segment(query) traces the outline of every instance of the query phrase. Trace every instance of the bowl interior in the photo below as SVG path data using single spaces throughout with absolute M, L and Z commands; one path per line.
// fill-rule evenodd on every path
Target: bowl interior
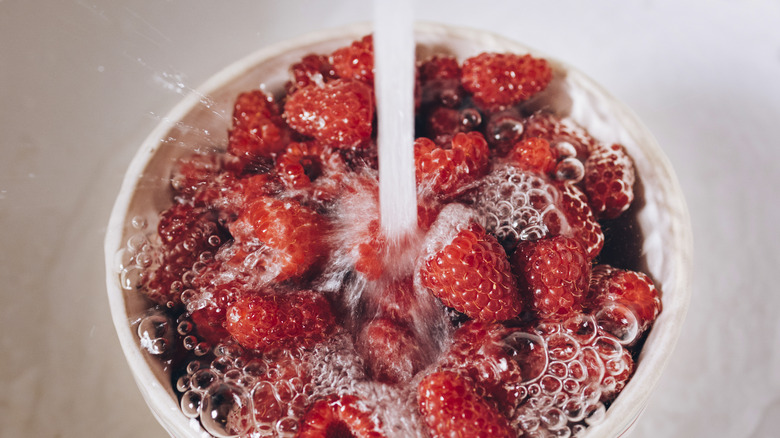
M 175 160 L 195 150 L 225 149 L 227 141 L 227 131 L 231 124 L 233 102 L 240 92 L 260 87 L 268 91 L 281 90 L 288 76 L 288 67 L 308 53 L 328 53 L 370 32 L 369 25 L 357 25 L 331 31 L 316 33 L 263 49 L 226 68 L 176 106 L 143 143 L 128 170 L 111 216 L 105 243 L 108 294 L 113 318 L 122 346 L 138 385 L 151 409 L 164 427 L 174 436 L 207 436 L 196 420 L 190 420 L 181 413 L 165 364 L 141 349 L 136 331 L 138 320 L 150 306 L 140 293 L 122 288 L 122 253 L 129 239 L 140 231 L 133 224 L 135 218 L 143 218 L 147 231 L 156 229 L 156 214 L 170 205 L 170 174 Z M 530 53 L 547 58 L 555 70 L 553 82 L 538 102 L 570 116 L 603 142 L 622 142 L 634 159 L 643 188 L 644 203 L 637 215 L 637 222 L 645 238 L 641 251 L 646 268 L 662 291 L 663 310 L 645 344 L 633 378 L 608 410 L 604 421 L 588 429 L 588 436 L 618 436 L 628 428 L 641 412 L 673 349 L 688 305 L 692 244 L 689 220 L 681 191 L 671 167 L 651 134 L 628 109 L 591 80 L 574 69 L 517 43 L 489 33 L 434 24 L 421 24 L 417 26 L 418 57 L 423 58 L 432 53 L 448 53 L 463 59 L 486 51 Z M 559 98 L 549 99 L 560 91 L 566 91 Z

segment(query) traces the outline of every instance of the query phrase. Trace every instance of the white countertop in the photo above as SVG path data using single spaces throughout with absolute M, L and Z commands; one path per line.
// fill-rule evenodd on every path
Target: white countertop
M 166 435 L 146 407 L 126 365 L 110 319 L 104 284 L 102 244 L 107 220 L 123 174 L 138 145 L 187 90 L 196 87 L 226 65 L 263 46 L 310 31 L 371 19 L 371 2 L 258 1 L 212 2 L 142 0 L 120 4 L 103 0 L 74 0 L 48 3 L 0 0 L 0 247 L 0 437 L 161 437 Z M 631 107 L 656 136 L 676 169 L 690 208 L 695 237 L 694 292 L 686 325 L 672 360 L 635 431 L 634 437 L 711 437 L 752 438 L 776 436 L 780 427 L 780 298 L 775 282 L 780 264 L 780 205 L 777 194 L 780 178 L 780 4 L 776 1 L 589 1 L 529 2 L 517 1 L 419 1 L 417 18 L 491 30 L 525 43 L 584 71 Z

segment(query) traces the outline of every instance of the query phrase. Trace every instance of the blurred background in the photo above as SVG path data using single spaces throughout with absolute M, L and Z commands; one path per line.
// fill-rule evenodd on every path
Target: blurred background
M 218 2 L 187 0 L 65 0 L 54 2 L 0 0 L 0 381 L 0 437 L 166 437 L 146 407 L 127 367 L 112 325 L 106 297 L 102 246 L 108 217 L 126 168 L 142 140 L 183 95 L 229 64 L 266 45 L 311 31 L 371 20 L 371 1 L 276 1 L 242 0 Z M 656 136 L 676 169 L 690 208 L 695 237 L 694 292 L 687 322 L 672 360 L 635 431 L 634 437 L 710 437 L 752 438 L 776 436 L 780 426 L 780 291 L 776 284 L 780 242 L 778 201 L 780 150 L 780 2 L 773 0 L 645 0 L 633 1 L 420 1 L 416 4 L 416 18 L 495 31 L 566 62 L 585 72 L 633 109 Z

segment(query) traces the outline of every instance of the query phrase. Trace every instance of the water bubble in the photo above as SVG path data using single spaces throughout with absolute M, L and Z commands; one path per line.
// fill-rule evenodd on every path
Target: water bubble
M 593 425 L 602 422 L 605 416 L 606 410 L 605 406 L 600 402 L 588 408 L 587 417 L 584 421 L 589 425 Z
M 250 428 L 252 424 L 251 414 L 252 412 L 250 400 L 246 393 L 234 385 L 223 383 L 209 389 L 203 399 L 200 418 L 204 427 L 208 432 L 217 437 L 230 437 L 246 433 Z
M 579 352 L 580 346 L 576 340 L 567 334 L 557 333 L 548 338 L 547 343 L 548 352 L 551 359 L 565 362 L 574 359 Z
M 184 392 L 190 389 L 190 379 L 189 375 L 180 376 L 178 380 L 177 378 L 176 386 L 177 390 L 181 392 Z
M 182 320 L 177 327 L 177 332 L 181 335 L 186 335 L 192 331 L 193 327 L 193 323 L 187 320 Z
M 564 141 L 558 141 L 553 144 L 552 148 L 559 158 L 560 159 L 572 157 L 576 157 L 577 151 L 575 147 L 570 142 Z
M 186 350 L 193 350 L 196 346 L 198 342 L 198 340 L 195 336 L 191 335 L 187 336 L 185 336 L 182 341 L 183 345 Z
M 630 345 L 636 340 L 639 334 L 639 324 L 635 313 L 625 306 L 618 303 L 611 303 L 602 307 L 595 315 L 599 329 L 614 336 L 621 345 Z
M 587 345 L 591 343 L 597 334 L 597 326 L 595 318 L 593 316 L 584 314 L 578 314 L 563 322 L 561 327 L 565 332 L 582 345 Z
M 480 113 L 476 109 L 472 108 L 466 108 L 460 112 L 462 126 L 469 130 L 473 129 L 480 125 L 482 121 L 482 117 Z
M 580 182 L 583 179 L 585 172 L 584 166 L 582 162 L 576 158 L 565 158 L 558 163 L 556 167 L 555 174 L 556 179 L 562 181 L 570 181 L 576 183 Z
M 623 349 L 619 342 L 615 338 L 606 336 L 599 336 L 594 343 L 593 346 L 595 350 L 604 361 L 615 358 L 618 358 L 622 355 Z
M 543 425 L 549 430 L 556 430 L 565 427 L 567 423 L 567 419 L 564 413 L 560 410 L 556 408 L 552 408 L 543 412 L 540 418 Z
M 201 394 L 195 391 L 186 391 L 182 397 L 180 405 L 183 413 L 189 418 L 195 418 L 200 415 L 200 411 L 202 400 Z
M 540 380 L 539 384 L 543 392 L 549 395 L 555 394 L 562 389 L 562 385 L 561 381 L 557 378 L 552 376 L 546 375 Z
M 218 376 L 212 370 L 204 368 L 197 371 L 192 374 L 190 381 L 190 385 L 193 390 L 201 391 L 205 391 L 209 388 L 218 380 Z
M 232 368 L 232 361 L 228 358 L 224 356 L 218 357 L 212 361 L 211 365 L 211 369 L 215 371 L 216 373 L 220 374 L 224 374 Z
M 173 339 L 173 333 L 170 320 L 165 315 L 157 313 L 153 313 L 140 320 L 137 330 L 141 347 L 146 349 L 150 354 L 157 355 L 163 354 L 171 343 Z
M 210 347 L 208 343 L 204 342 L 201 342 L 197 344 L 193 350 L 196 356 L 202 356 L 206 354 L 210 351 Z
M 142 234 L 134 234 L 128 238 L 127 245 L 127 249 L 133 253 L 137 253 L 141 251 L 146 248 L 149 244 L 148 238 Z
M 131 227 L 137 230 L 141 231 L 146 228 L 147 224 L 147 219 L 142 216 L 138 215 L 131 218 L 130 223 Z
M 534 334 L 518 331 L 510 334 L 503 340 L 504 346 L 504 350 L 511 359 L 518 363 L 521 369 L 523 382 L 531 382 L 537 379 L 543 375 L 547 367 L 548 355 L 544 340 L 539 336 Z
M 218 247 L 221 243 L 221 239 L 219 236 L 215 235 L 211 235 L 207 240 L 207 242 L 210 246 L 214 247 Z
M 187 374 L 191 375 L 195 373 L 200 367 L 201 365 L 199 361 L 192 361 L 187 364 L 186 369 Z
M 119 276 L 120 284 L 123 289 L 128 291 L 138 289 L 142 283 L 144 273 L 143 269 L 137 266 L 132 266 L 121 271 Z

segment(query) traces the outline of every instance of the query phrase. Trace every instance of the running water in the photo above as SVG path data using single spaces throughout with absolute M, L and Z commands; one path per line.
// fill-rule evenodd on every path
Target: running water
M 412 0 L 374 0 L 374 31 L 375 91 L 377 102 L 378 129 L 380 214 L 382 227 L 390 242 L 398 242 L 417 228 L 417 211 L 415 169 L 413 152 L 414 126 L 415 45 L 414 45 Z

